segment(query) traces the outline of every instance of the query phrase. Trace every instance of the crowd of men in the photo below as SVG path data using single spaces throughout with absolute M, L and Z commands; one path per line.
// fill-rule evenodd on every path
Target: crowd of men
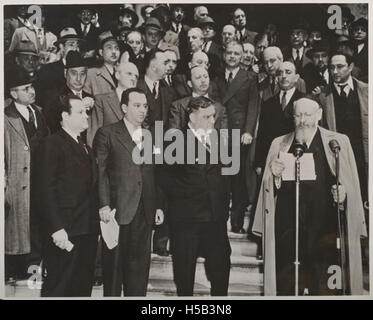
M 230 232 L 262 237 L 271 220 L 276 227 L 275 234 L 265 238 L 265 252 L 265 293 L 291 295 L 293 242 L 292 210 L 287 210 L 288 203 L 293 200 L 294 187 L 278 181 L 284 168 L 276 158 L 278 150 L 292 152 L 294 138 L 303 137 L 309 152 L 314 154 L 317 177 L 315 185 L 305 187 L 305 207 L 300 228 L 309 235 L 302 240 L 304 270 L 300 290 L 313 294 L 342 294 L 325 287 L 327 266 L 338 263 L 335 251 L 325 239 L 336 234 L 335 215 L 319 215 L 333 210 L 336 201 L 335 168 L 331 163 L 325 141 L 331 137 L 340 140 L 343 176 L 338 197 L 341 203 L 347 202 L 348 222 L 353 234 L 350 241 L 351 293 L 360 294 L 362 290 L 362 269 L 360 249 L 360 237 L 365 237 L 368 205 L 368 21 L 364 18 L 355 19 L 347 7 L 343 7 L 343 28 L 326 34 L 321 27 L 312 27 L 303 18 L 293 22 L 281 43 L 278 25 L 269 22 L 263 30 L 248 30 L 246 6 L 232 7 L 230 24 L 221 25 L 210 16 L 208 7 L 195 5 L 190 25 L 185 24 L 187 5 L 142 5 L 140 18 L 132 5 L 118 6 L 117 21 L 101 21 L 97 7 L 81 5 L 76 14 L 76 23 L 62 26 L 56 35 L 43 26 L 35 26 L 29 19 L 28 6 L 18 6 L 15 16 L 4 21 L 5 79 L 5 260 L 6 282 L 27 277 L 28 266 L 42 263 L 44 280 L 42 296 L 90 296 L 94 282 L 104 282 L 104 295 L 145 296 L 147 290 L 151 251 L 162 256 L 172 255 L 177 293 L 183 296 L 192 295 L 197 256 L 204 256 L 212 295 L 227 295 L 230 269 L 230 247 L 226 222 L 230 216 Z M 157 121 L 162 121 L 164 129 L 192 130 L 197 142 L 210 152 L 210 141 L 197 130 L 240 130 L 240 169 L 232 176 L 221 176 L 222 163 L 201 165 L 139 165 L 133 162 L 132 150 L 144 148 L 143 142 L 135 137 L 138 128 L 148 129 L 155 137 Z M 119 242 L 113 250 L 103 241 L 98 241 L 101 222 L 110 223 L 113 218 L 119 225 Z M 321 266 L 312 266 L 315 256 L 328 257 Z M 245 212 L 251 212 L 249 230 L 244 225 Z M 227 143 L 231 151 L 235 142 L 229 138 Z M 278 261 L 274 268 L 268 267 L 271 260 Z M 311 279 L 325 279 L 316 285 Z M 273 140 L 285 135 L 284 141 Z M 318 206 L 310 204 L 319 198 Z M 327 227 L 317 229 L 319 222 Z

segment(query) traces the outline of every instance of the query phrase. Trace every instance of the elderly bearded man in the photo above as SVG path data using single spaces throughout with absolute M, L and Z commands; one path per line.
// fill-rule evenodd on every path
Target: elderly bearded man
M 307 98 L 301 98 L 294 103 L 294 114 L 295 132 L 276 138 L 272 143 L 267 159 L 252 231 L 264 237 L 264 279 L 265 295 L 294 295 L 295 223 L 295 182 L 282 181 L 282 175 L 285 165 L 278 157 L 280 152 L 293 153 L 296 142 L 306 144 L 306 153 L 311 153 L 314 159 L 316 179 L 312 181 L 300 181 L 299 248 L 299 295 L 342 295 L 341 289 L 329 286 L 330 278 L 334 275 L 329 273 L 330 266 L 340 266 L 337 239 L 338 235 L 336 202 L 337 202 L 335 174 L 336 170 L 334 154 L 329 147 L 330 140 L 336 140 L 340 146 L 340 173 L 339 200 L 345 207 L 348 250 L 347 284 L 352 295 L 363 294 L 363 283 L 360 238 L 367 235 L 357 170 L 352 148 L 347 136 L 318 127 L 318 123 L 322 116 L 322 111 L 317 102 Z

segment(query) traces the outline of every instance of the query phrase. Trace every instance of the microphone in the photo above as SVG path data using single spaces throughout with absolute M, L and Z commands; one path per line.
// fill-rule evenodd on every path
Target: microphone
M 334 153 L 338 153 L 341 149 L 341 148 L 337 140 L 330 140 L 329 142 L 329 146 L 332 152 Z
M 307 147 L 308 146 L 304 143 L 296 142 L 294 146 L 294 150 L 293 152 L 294 156 L 298 158 L 302 157 L 303 153 L 306 151 Z

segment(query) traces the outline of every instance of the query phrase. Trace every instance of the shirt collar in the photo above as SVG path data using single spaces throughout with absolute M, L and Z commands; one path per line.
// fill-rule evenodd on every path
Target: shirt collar
M 296 87 L 294 87 L 290 89 L 285 91 L 286 90 L 280 90 L 280 96 L 279 94 L 280 100 L 280 104 L 281 102 L 282 96 L 284 92 L 286 92 L 286 96 L 285 94 L 287 104 L 293 95 L 296 89 Z
M 352 77 L 350 76 L 347 80 L 346 82 L 342 83 L 334 83 L 335 86 L 338 92 L 340 92 L 340 86 L 343 86 L 347 84 L 347 86 L 348 86 L 350 90 L 354 90 L 354 86 Z
M 158 92 L 159 82 L 160 81 L 154 81 L 150 79 L 146 74 L 144 77 L 144 79 L 149 89 L 152 91 L 154 86 L 154 83 L 156 83 L 156 89 Z
M 238 72 L 239 72 L 240 68 L 239 66 L 234 69 L 230 71 L 227 69 L 225 70 L 225 74 L 226 78 L 228 78 L 230 73 L 232 73 L 233 77 L 233 80 Z
M 192 97 L 200 97 L 200 95 L 196 94 L 198 93 L 192 92 Z M 203 97 L 209 98 L 209 96 L 207 92 L 204 96 L 203 94 Z
M 315 129 L 315 130 L 311 136 L 312 137 L 308 140 L 310 141 L 305 142 L 307 146 L 307 150 L 309 148 L 317 132 L 318 128 L 317 125 Z
M 298 49 L 292 48 L 292 52 L 293 56 L 296 56 L 296 51 L 299 50 L 299 54 L 301 58 L 303 56 L 304 48 L 303 46 Z

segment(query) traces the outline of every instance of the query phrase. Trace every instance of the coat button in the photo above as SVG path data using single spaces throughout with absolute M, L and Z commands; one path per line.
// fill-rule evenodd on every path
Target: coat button
M 265 213 L 268 214 L 269 212 L 269 210 L 267 209 L 265 209 Z
M 29 150 L 29 147 L 28 146 L 24 146 L 24 150 L 27 151 Z
M 24 172 L 27 172 L 28 168 L 26 167 L 24 167 Z
M 27 187 L 28 186 L 23 186 L 22 188 L 24 191 Z
M 266 187 L 265 192 L 269 192 L 269 188 L 268 190 Z

